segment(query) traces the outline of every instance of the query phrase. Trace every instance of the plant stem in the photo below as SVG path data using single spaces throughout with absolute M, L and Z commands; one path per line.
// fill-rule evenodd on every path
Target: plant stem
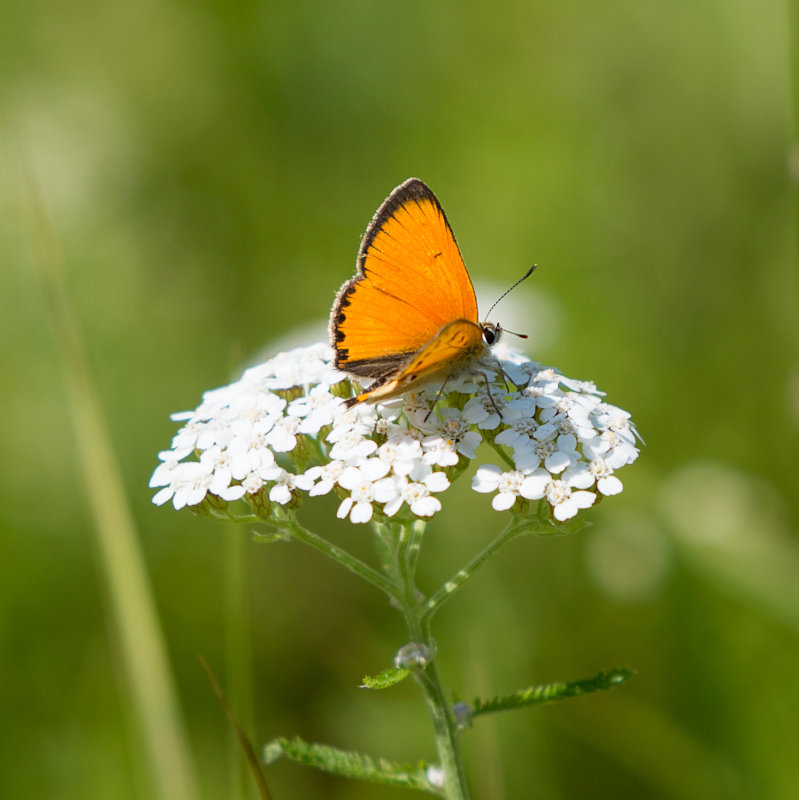
M 457 572 L 436 591 L 425 603 L 422 610 L 422 619 L 425 625 L 429 626 L 430 620 L 439 609 L 485 561 L 509 541 L 524 532 L 529 532 L 529 527 L 521 524 L 513 519 L 503 531 L 464 567 Z
M 286 529 L 297 539 L 313 547 L 334 560 L 347 569 L 354 573 L 385 593 L 392 600 L 396 600 L 396 590 L 393 583 L 371 567 L 356 557 L 305 528 L 293 517 L 289 517 L 283 522 L 270 521 L 276 527 Z
M 470 795 L 457 738 L 457 727 L 439 678 L 435 662 L 436 645 L 424 620 L 425 605 L 420 601 L 414 578 L 416 561 L 424 525 L 418 522 L 400 525 L 396 530 L 393 578 L 398 590 L 398 601 L 407 626 L 411 641 L 424 646 L 432 656 L 426 665 L 419 665 L 413 670 L 415 679 L 422 689 L 433 724 L 440 767 L 443 773 L 442 796 L 450 800 L 469 800 Z
M 439 679 L 434 660 L 426 667 L 415 674 L 417 681 L 422 688 L 434 726 L 437 750 L 444 778 L 443 795 L 448 800 L 469 800 L 470 794 L 465 774 L 456 731 L 456 726 Z
M 117 455 L 91 367 L 87 347 L 68 289 L 61 253 L 26 153 L 21 156 L 38 254 L 34 260 L 52 326 L 54 343 L 63 373 L 82 477 L 94 520 L 93 531 L 97 557 L 97 567 L 103 579 L 108 616 L 109 634 L 118 648 L 120 679 L 150 773 L 149 797 L 173 800 L 190 800 L 199 796 L 199 787 L 165 639 L 139 537 Z
M 410 580 L 415 585 L 416 568 L 424 534 L 427 525 L 426 521 L 420 519 L 413 522 L 411 526 L 411 537 L 409 541 L 405 552 L 406 558 L 406 562 Z
M 504 462 L 511 470 L 515 470 L 516 466 L 514 462 L 507 453 L 504 448 L 498 445 L 494 442 L 491 442 L 491 446 L 496 453 Z

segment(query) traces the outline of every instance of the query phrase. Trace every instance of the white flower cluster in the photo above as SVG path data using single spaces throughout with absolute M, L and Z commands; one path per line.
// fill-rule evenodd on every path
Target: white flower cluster
M 272 504 L 296 504 L 303 495 L 323 495 L 335 490 L 341 498 L 337 516 L 359 523 L 370 521 L 376 510 L 391 517 L 406 506 L 414 516 L 430 517 L 442 508 L 439 496 L 484 441 L 493 446 L 508 464 L 504 468 L 491 463 L 478 468 L 471 485 L 476 492 L 493 493 L 492 507 L 497 510 L 511 509 L 519 497 L 529 500 L 546 499 L 556 520 L 566 520 L 594 503 L 598 495 L 618 494 L 623 486 L 614 471 L 638 458 L 637 435 L 628 413 L 605 402 L 593 383 L 571 379 L 506 349 L 500 359 L 496 348 L 467 371 L 447 382 L 447 392 L 435 401 L 435 387 L 375 406 L 363 403 L 347 410 L 341 397 L 348 377 L 333 369 L 331 348 L 321 344 L 289 351 L 246 371 L 238 382 L 207 392 L 197 410 L 175 414 L 172 419 L 184 422 L 151 478 L 150 487 L 161 487 L 152 500 L 159 505 L 171 500 L 175 508 L 198 505 L 209 495 L 224 501 L 248 500 L 256 513 Z

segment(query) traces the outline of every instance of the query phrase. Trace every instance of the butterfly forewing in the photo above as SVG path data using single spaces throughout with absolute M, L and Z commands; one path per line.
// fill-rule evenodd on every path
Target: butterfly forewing
M 331 334 L 336 353 L 336 366 L 367 378 L 384 376 L 406 364 L 414 354 L 431 341 L 445 325 L 457 319 L 477 324 L 477 307 L 473 288 L 453 235 L 440 204 L 427 186 L 417 179 L 410 179 L 394 190 L 376 213 L 365 234 L 358 257 L 358 274 L 341 289 L 331 315 Z
M 477 321 L 477 308 L 473 288 L 453 234 L 439 203 L 427 186 L 417 179 L 411 179 L 396 189 L 378 211 L 368 229 L 361 246 L 358 259 L 359 271 L 377 286 L 396 297 L 409 300 L 438 330 L 453 319 L 462 318 Z

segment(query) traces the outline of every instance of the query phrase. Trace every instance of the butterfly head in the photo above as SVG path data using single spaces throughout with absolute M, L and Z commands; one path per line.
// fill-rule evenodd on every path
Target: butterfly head
M 487 323 L 481 323 L 483 341 L 486 346 L 490 347 L 496 344 L 501 338 L 503 330 L 499 323 Z
M 484 344 L 489 347 L 495 345 L 500 339 L 503 333 L 503 328 L 497 323 L 484 322 L 480 324 Z M 489 310 L 488 315 L 505 296 L 517 286 L 532 274 L 538 265 L 533 265 L 529 270 L 496 300 Z M 524 339 L 528 338 L 526 334 L 522 334 L 511 331 L 506 332 Z

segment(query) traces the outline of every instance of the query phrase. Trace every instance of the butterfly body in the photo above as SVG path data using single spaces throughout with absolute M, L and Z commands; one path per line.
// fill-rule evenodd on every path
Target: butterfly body
M 498 340 L 501 330 L 498 325 L 479 323 L 473 286 L 444 212 L 432 191 L 421 181 L 413 177 L 396 188 L 376 212 L 362 240 L 358 255 L 356 276 L 342 285 L 331 312 L 330 329 L 336 367 L 354 376 L 374 380 L 368 389 L 347 404 L 385 400 L 435 380 L 444 380 L 465 367 Z

